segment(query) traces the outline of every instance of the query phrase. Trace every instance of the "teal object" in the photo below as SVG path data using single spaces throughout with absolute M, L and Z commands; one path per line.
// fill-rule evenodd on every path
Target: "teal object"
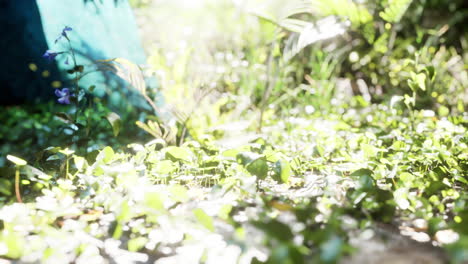
M 126 0 L 36 0 L 48 48 L 56 52 L 67 51 L 71 48 L 65 38 L 56 41 L 66 25 L 74 30 L 66 32 L 76 56 L 77 64 L 84 66 L 85 72 L 92 71 L 84 76 L 79 82 L 80 87 L 88 88 L 93 85 L 97 88 L 93 91 L 99 96 L 107 95 L 111 101 L 117 101 L 122 99 L 120 95 L 129 91 L 129 89 L 119 90 L 115 89 L 129 88 L 129 84 L 124 82 L 119 78 L 110 72 L 97 71 L 94 61 L 116 58 L 124 58 L 136 64 L 145 64 L 146 58 L 138 34 L 137 26 L 131 8 Z M 69 64 L 65 63 L 67 55 L 63 54 L 56 57 L 56 63 L 65 82 L 62 86 L 70 85 L 74 76 L 65 72 L 74 66 L 71 57 L 68 58 Z

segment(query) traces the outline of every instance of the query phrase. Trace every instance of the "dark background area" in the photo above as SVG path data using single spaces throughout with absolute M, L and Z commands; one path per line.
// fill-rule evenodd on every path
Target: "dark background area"
M 51 99 L 53 95 L 52 86 L 52 82 L 61 79 L 57 68 L 54 63 L 50 63 L 41 57 L 43 53 L 47 50 L 47 45 L 42 26 L 40 15 L 35 1 L 27 0 L 10 1 L 8 0 L 0 0 L 0 49 L 2 53 L 0 57 L 0 85 L 2 92 L 2 96 L 0 96 L 0 105 L 10 105 L 36 101 L 37 100 Z

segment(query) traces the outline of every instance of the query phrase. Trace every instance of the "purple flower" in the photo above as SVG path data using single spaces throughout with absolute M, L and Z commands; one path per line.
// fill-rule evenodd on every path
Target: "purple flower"
M 55 90 L 55 94 L 58 98 L 59 96 L 58 102 L 62 104 L 70 104 L 70 97 L 73 96 L 70 92 L 69 88 L 63 88 L 62 90 L 58 89 Z
M 65 32 L 70 31 L 72 31 L 72 28 L 67 26 L 65 26 L 58 38 L 55 41 L 56 44 L 62 37 L 68 38 L 67 33 Z
M 61 54 L 50 50 L 48 50 L 43 54 L 42 58 L 43 57 L 49 60 L 49 61 L 53 61 L 57 55 Z

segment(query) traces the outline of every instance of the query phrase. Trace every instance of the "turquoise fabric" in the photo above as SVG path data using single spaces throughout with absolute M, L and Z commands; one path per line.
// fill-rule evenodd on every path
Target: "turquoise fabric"
M 72 27 L 72 31 L 67 33 L 70 39 L 77 58 L 77 64 L 85 66 L 85 72 L 94 69 L 93 61 L 119 57 L 127 59 L 137 64 L 144 64 L 146 59 L 139 37 L 137 27 L 131 8 L 126 0 L 37 0 L 37 4 L 40 15 L 45 36 L 49 49 L 57 52 L 69 50 L 68 42 L 63 38 L 55 44 L 55 41 L 65 26 Z M 111 73 L 107 72 L 96 71 L 86 75 L 79 83 L 81 87 L 96 86 L 95 93 L 102 95 L 106 94 L 115 99 L 119 96 L 115 89 L 128 85 Z M 57 56 L 57 65 L 65 79 L 71 80 L 73 76 L 65 72 L 73 65 L 70 57 L 68 65 L 64 64 L 67 56 Z

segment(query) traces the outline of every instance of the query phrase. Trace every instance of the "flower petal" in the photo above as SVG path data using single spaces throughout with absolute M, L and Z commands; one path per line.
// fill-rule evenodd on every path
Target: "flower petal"
M 48 49 L 42 56 L 42 57 L 47 58 L 51 57 L 50 56 L 50 52 Z
M 64 104 L 70 104 L 69 96 L 65 96 L 58 99 L 58 101 L 59 103 Z
M 72 28 L 67 26 L 65 26 L 65 27 L 62 31 L 61 36 L 59 38 L 63 37 L 62 36 L 66 38 L 68 38 L 67 33 L 65 32 L 70 31 L 72 31 Z
M 70 95 L 70 91 L 69 88 L 64 88 L 63 87 L 62 92 L 63 95 L 61 96 L 69 96 Z
M 41 56 L 49 60 L 50 61 L 54 60 L 55 58 L 59 53 L 54 52 L 50 50 L 48 50 Z
M 55 89 L 55 94 L 57 97 L 61 97 L 64 96 L 62 92 L 58 89 Z

